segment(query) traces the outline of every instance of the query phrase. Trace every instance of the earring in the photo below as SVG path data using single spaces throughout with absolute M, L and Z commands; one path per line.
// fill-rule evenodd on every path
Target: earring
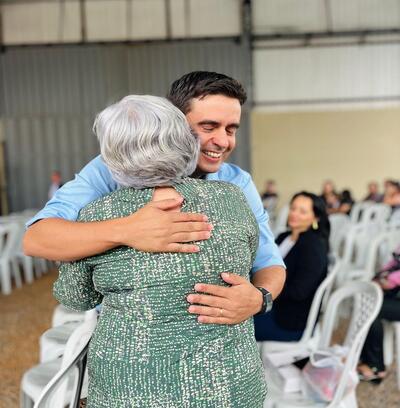
M 315 219 L 312 224 L 312 226 L 313 230 L 317 230 L 318 228 L 318 223 Z

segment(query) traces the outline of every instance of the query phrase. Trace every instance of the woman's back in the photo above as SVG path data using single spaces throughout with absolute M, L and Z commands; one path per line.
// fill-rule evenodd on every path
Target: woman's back
M 94 285 L 83 294 L 65 292 L 69 265 L 62 269 L 55 290 L 56 295 L 65 305 L 72 298 L 72 307 L 77 306 L 76 298 L 86 299 L 85 307 L 89 308 L 103 296 L 103 306 L 101 316 L 90 349 L 89 365 L 91 377 L 89 406 L 98 407 L 106 406 L 163 407 L 257 407 L 264 397 L 263 372 L 254 338 L 253 324 L 251 320 L 235 325 L 207 325 L 198 323 L 196 317 L 188 313 L 187 296 L 198 282 L 224 285 L 219 273 L 231 271 L 248 279 L 258 244 L 258 225 L 241 191 L 232 184 L 191 179 L 174 187 L 184 198 L 181 211 L 206 214 L 214 227 L 211 239 L 199 243 L 200 252 L 194 254 L 174 253 L 144 253 L 131 248 L 121 247 L 81 261 L 86 273 L 91 271 Z M 129 215 L 150 201 L 154 190 L 122 189 L 106 197 L 90 204 L 81 211 L 80 221 L 96 221 Z

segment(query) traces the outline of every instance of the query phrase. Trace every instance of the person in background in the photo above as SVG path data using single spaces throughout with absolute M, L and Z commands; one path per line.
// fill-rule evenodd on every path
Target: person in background
M 330 180 L 326 180 L 323 184 L 322 188 L 322 192 L 320 196 L 324 202 L 326 206 L 326 210 L 328 214 L 335 213 L 339 209 L 340 205 L 340 201 L 339 196 L 335 189 L 334 183 Z
M 276 242 L 287 267 L 287 277 L 284 287 L 271 312 L 262 316 L 255 316 L 254 320 L 255 326 L 255 333 L 257 341 L 298 341 L 301 337 L 306 326 L 307 319 L 316 290 L 327 274 L 330 226 L 325 205 L 322 199 L 314 194 L 303 191 L 294 195 L 290 203 L 288 221 L 289 231 L 281 234 L 277 237 Z
M 51 175 L 51 184 L 49 188 L 48 194 L 48 198 L 49 200 L 52 199 L 56 191 L 63 185 L 60 171 L 56 170 L 54 170 Z
M 371 326 L 362 351 L 358 368 L 359 375 L 361 380 L 379 384 L 387 375 L 384 362 L 383 345 L 384 335 L 383 320 L 390 321 L 400 321 L 400 246 L 393 254 L 392 260 L 385 264 L 377 275 L 375 280 L 382 288 L 384 292 L 384 297 L 381 310 L 377 317 Z
M 379 191 L 378 183 L 374 181 L 370 181 L 372 182 L 368 183 L 368 187 L 367 194 L 363 200 L 364 201 L 374 201 L 372 202 L 378 203 L 382 202 L 383 198 L 383 196 Z
M 349 215 L 354 204 L 354 200 L 353 198 L 350 190 L 346 189 L 347 190 L 343 190 L 340 196 L 340 205 L 337 212 Z
M 385 191 L 383 201 L 386 204 L 392 207 L 393 211 L 400 208 L 400 184 L 398 181 L 394 180 L 387 180 L 385 183 Z
M 273 180 L 268 180 L 265 185 L 265 190 L 261 197 L 263 204 L 264 207 L 268 213 L 272 222 L 275 218 L 275 214 L 279 196 L 277 192 L 276 182 Z

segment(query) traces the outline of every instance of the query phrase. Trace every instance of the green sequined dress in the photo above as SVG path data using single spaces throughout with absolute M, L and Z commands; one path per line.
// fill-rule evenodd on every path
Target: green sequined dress
M 76 310 L 87 310 L 102 302 L 102 311 L 90 344 L 88 361 L 89 379 L 88 408 L 262 408 L 266 393 L 263 368 L 255 340 L 252 319 L 236 325 L 210 325 L 198 323 L 195 316 L 188 313 L 186 296 L 192 292 L 196 282 L 224 285 L 219 273 L 231 271 L 248 279 L 258 244 L 258 225 L 241 190 L 226 182 L 186 179 L 183 183 L 173 186 L 184 198 L 182 211 L 206 214 L 214 227 L 211 239 L 199 243 L 201 252 L 193 254 L 173 253 L 145 253 L 126 247 L 121 247 L 75 262 L 63 264 L 54 287 L 54 295 L 63 305 Z M 79 220 L 87 222 L 111 219 L 126 216 L 139 209 L 151 200 L 153 189 L 136 190 L 125 188 L 93 202 L 81 210 Z

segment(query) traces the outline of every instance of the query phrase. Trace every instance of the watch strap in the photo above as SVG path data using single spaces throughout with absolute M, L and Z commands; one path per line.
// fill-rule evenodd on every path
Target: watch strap
M 262 315 L 267 313 L 272 309 L 273 301 L 271 293 L 269 291 L 262 287 L 255 287 L 262 293 L 263 299 L 263 301 L 262 306 L 260 310 L 256 315 Z

